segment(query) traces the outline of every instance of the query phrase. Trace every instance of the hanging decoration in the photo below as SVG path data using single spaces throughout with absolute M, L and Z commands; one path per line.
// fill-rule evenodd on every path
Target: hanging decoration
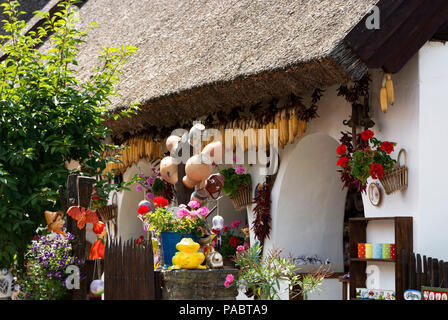
M 261 185 L 258 186 L 257 194 L 253 201 L 256 205 L 254 209 L 255 218 L 253 222 L 252 229 L 257 239 L 263 244 L 266 238 L 270 238 L 271 224 L 271 220 L 270 211 L 271 203 L 270 194 L 271 192 L 269 184 L 265 182 Z
M 90 223 L 94 224 L 98 222 L 99 221 L 98 217 L 96 213 L 88 209 L 82 207 L 76 206 L 72 206 L 67 210 L 67 214 L 74 219 L 77 220 L 77 226 L 80 230 L 84 228 L 86 223 Z
M 369 86 L 370 78 L 368 74 L 359 80 L 355 81 L 351 87 L 344 85 L 340 86 L 337 91 L 338 91 L 337 96 L 343 96 L 352 106 L 352 112 L 351 116 L 349 120 L 344 120 L 343 123 L 345 125 L 351 127 L 352 144 L 353 148 L 357 148 L 357 127 L 363 127 L 365 130 L 374 126 L 375 124 L 370 117 L 369 112 Z
M 50 232 L 54 232 L 60 234 L 65 237 L 67 235 L 63 231 L 64 220 L 63 219 L 63 213 L 62 211 L 54 212 L 49 211 L 45 211 L 44 213 L 47 225 L 47 227 Z
M 105 237 L 107 232 L 105 226 L 105 224 L 101 221 L 99 221 L 93 225 L 93 230 L 96 235 L 97 235 L 97 239 L 91 248 L 89 258 L 91 260 L 100 259 L 104 259 L 105 245 Z
M 383 112 L 384 113 L 386 113 L 388 109 L 388 105 L 393 105 L 394 103 L 394 88 L 390 73 L 384 73 L 382 81 L 382 85 L 380 91 L 380 105 Z
M 253 148 L 258 148 L 258 130 L 266 129 L 266 143 L 269 147 L 273 142 L 270 138 L 270 129 L 277 129 L 279 133 L 279 145 L 282 149 L 287 143 L 294 143 L 295 138 L 300 138 L 307 128 L 307 122 L 318 117 L 317 112 L 318 108 L 317 104 L 323 94 L 323 90 L 317 88 L 312 91 L 310 107 L 306 107 L 302 98 L 292 93 L 288 96 L 285 103 L 279 103 L 280 99 L 274 98 L 267 104 L 258 103 L 244 108 L 239 106 L 227 111 L 222 111 L 203 117 L 203 125 L 220 130 L 223 145 L 225 145 L 225 129 L 253 129 L 251 133 L 244 137 L 239 142 L 244 151 Z M 104 157 L 115 157 L 118 161 L 108 163 L 104 172 L 111 172 L 124 173 L 126 169 L 142 159 L 153 161 L 164 157 L 163 147 L 165 144 L 169 153 L 179 142 L 181 137 L 169 136 L 173 130 L 181 128 L 188 128 L 192 119 L 186 119 L 185 121 L 169 128 L 152 126 L 147 129 L 147 133 L 140 134 L 128 139 L 113 142 L 120 143 L 126 146 L 118 156 L 115 150 L 110 150 L 104 154 Z M 207 145 L 212 148 L 211 144 L 205 141 L 201 147 L 205 149 Z M 189 136 L 197 135 L 198 127 Z M 237 138 L 233 137 L 235 146 Z

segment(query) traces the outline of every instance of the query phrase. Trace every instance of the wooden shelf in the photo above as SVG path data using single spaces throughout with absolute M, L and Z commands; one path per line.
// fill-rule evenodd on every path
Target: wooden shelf
M 375 262 L 390 262 L 394 263 L 397 261 L 394 259 L 383 259 L 365 258 L 351 258 L 350 261 L 355 261 L 370 262 L 368 261 Z
M 395 272 L 395 295 L 397 300 L 403 300 L 403 283 L 402 256 L 402 250 L 409 252 L 413 252 L 413 218 L 407 216 L 399 217 L 383 217 L 349 218 L 350 256 L 349 265 L 350 281 L 350 299 L 356 298 L 356 288 L 366 288 L 366 268 L 368 262 L 385 262 L 394 264 Z M 395 259 L 374 259 L 358 258 L 357 247 L 358 243 L 367 243 L 367 226 L 370 221 L 382 221 L 392 221 L 394 224 L 394 232 L 396 256 Z
M 363 217 L 350 218 L 349 221 L 367 221 L 384 220 L 391 220 L 393 221 L 397 219 L 398 218 L 413 218 L 409 216 L 404 216 L 402 217 L 367 217 L 361 218 Z

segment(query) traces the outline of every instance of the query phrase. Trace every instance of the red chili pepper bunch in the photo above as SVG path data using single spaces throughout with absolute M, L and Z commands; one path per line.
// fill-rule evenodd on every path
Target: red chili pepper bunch
M 271 224 L 271 218 L 270 213 L 271 201 L 270 197 L 271 191 L 269 185 L 266 183 L 258 187 L 257 194 L 253 201 L 256 205 L 254 209 L 254 212 L 256 216 L 253 222 L 252 229 L 255 235 L 260 242 L 260 243 L 264 243 L 265 238 L 270 238 Z

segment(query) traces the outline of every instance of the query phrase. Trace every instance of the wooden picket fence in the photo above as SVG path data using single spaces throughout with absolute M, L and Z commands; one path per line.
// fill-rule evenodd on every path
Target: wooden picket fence
M 402 250 L 402 254 L 403 286 L 404 290 L 413 289 L 421 291 L 421 286 L 448 288 L 448 262 L 434 258 L 423 256 L 414 253 L 408 254 L 407 250 Z
M 140 245 L 136 245 L 135 240 L 123 241 L 119 238 L 114 240 L 107 239 L 104 260 L 104 276 L 105 300 L 155 300 L 155 288 L 154 267 L 152 241 L 144 240 Z

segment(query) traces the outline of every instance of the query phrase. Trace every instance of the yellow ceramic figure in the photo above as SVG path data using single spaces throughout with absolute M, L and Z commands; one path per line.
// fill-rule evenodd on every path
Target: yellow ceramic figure
M 201 246 L 190 238 L 184 238 L 176 245 L 176 249 L 179 250 L 172 259 L 173 267 L 172 265 L 171 269 L 206 269 L 206 266 L 201 265 L 205 259 L 205 255 L 201 252 L 197 252 L 200 247 Z

